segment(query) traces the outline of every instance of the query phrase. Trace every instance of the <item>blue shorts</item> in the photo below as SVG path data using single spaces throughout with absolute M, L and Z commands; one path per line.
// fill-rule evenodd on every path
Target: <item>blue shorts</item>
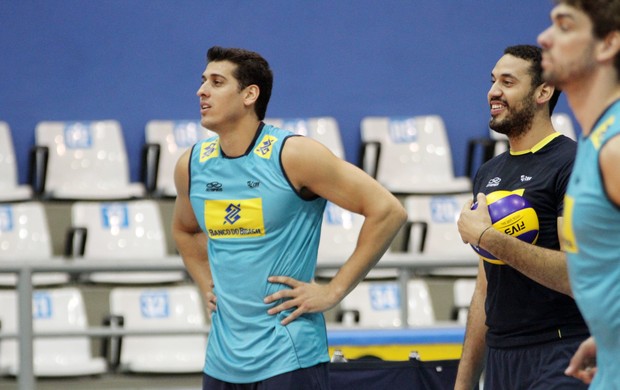
M 581 338 L 570 338 L 529 346 L 505 349 L 488 348 L 484 380 L 484 390 L 518 389 L 523 390 L 585 390 L 589 387 L 577 379 L 565 375 L 564 372 L 568 365 L 570 360 L 580 344 L 584 340 Z
M 243 384 L 237 384 L 221 381 L 203 373 L 203 390 L 329 390 L 329 372 L 328 363 L 322 363 L 311 367 L 304 368 L 281 374 L 264 380 L 259 382 Z

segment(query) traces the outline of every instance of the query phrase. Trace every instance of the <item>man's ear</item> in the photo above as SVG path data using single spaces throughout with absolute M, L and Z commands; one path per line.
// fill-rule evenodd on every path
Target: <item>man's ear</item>
M 255 103 L 260 93 L 260 90 L 258 86 L 254 84 L 247 86 L 243 91 L 244 102 L 246 105 L 250 105 Z
M 536 101 L 538 104 L 542 104 L 546 103 L 550 100 L 553 95 L 555 91 L 554 87 L 546 83 L 542 83 L 538 88 L 538 90 L 536 94 Z
M 614 58 L 620 55 L 620 31 L 612 31 L 599 43 L 601 43 L 598 47 L 598 51 L 597 56 L 599 60 L 604 61 L 614 61 Z

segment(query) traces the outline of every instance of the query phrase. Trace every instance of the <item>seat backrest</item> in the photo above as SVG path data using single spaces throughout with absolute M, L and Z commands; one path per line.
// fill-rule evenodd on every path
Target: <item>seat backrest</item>
M 86 330 L 88 326 L 84 302 L 80 290 L 74 287 L 65 287 L 56 289 L 42 290 L 36 290 L 33 294 L 33 328 L 35 332 L 72 331 L 79 331 Z M 90 340 L 86 336 L 73 337 L 38 338 L 34 340 L 33 350 L 35 375 L 46 375 L 55 367 L 59 370 L 75 370 L 70 374 L 81 374 L 77 370 L 79 365 L 92 359 Z M 17 296 L 15 290 L 0 290 L 0 318 L 3 332 L 17 332 Z M 2 340 L 0 348 L 0 366 L 13 373 L 18 372 L 18 346 L 16 340 Z M 102 363 L 100 367 L 102 371 L 104 367 Z M 73 365 L 72 369 L 66 365 Z
M 202 127 L 200 121 L 180 120 L 152 120 L 146 123 L 145 132 L 145 138 L 146 142 L 160 145 L 160 149 L 157 176 L 157 191 L 167 196 L 172 196 L 176 195 L 176 188 L 174 182 L 174 169 L 178 160 L 183 153 L 201 139 L 207 138 L 216 134 L 209 130 Z
M 356 246 L 360 230 L 364 220 L 363 216 L 344 209 L 330 202 L 327 202 L 323 216 L 320 242 L 318 250 L 317 264 L 332 263 L 344 263 L 353 252 Z
M 36 127 L 35 133 L 37 146 L 44 146 L 49 148 L 49 155 L 45 187 L 45 191 L 49 196 L 59 198 L 88 199 L 113 199 L 134 197 L 143 195 L 139 188 L 139 183 L 130 183 L 128 159 L 120 123 L 114 120 L 104 120 L 87 122 L 40 122 Z
M 167 250 L 164 231 L 158 206 L 154 200 L 134 200 L 125 202 L 88 202 L 84 201 L 76 202 L 72 205 L 72 226 L 87 229 L 84 257 L 112 259 L 150 259 L 167 257 Z
M 402 326 L 401 312 L 403 303 L 401 291 L 398 282 L 392 281 L 381 282 L 375 281 L 364 281 L 359 284 L 342 300 L 340 307 L 343 313 L 342 321 L 344 325 L 371 328 L 397 328 Z M 422 280 L 414 279 L 407 282 L 408 308 L 408 326 L 431 325 L 435 323 L 435 317 L 428 285 Z
M 568 114 L 564 113 L 554 113 L 551 118 L 553 126 L 554 126 L 555 130 L 560 132 L 571 139 L 576 140 L 577 138 L 576 132 L 574 128 L 572 119 Z
M 433 325 L 435 322 L 435 315 L 430 290 L 426 281 L 419 279 L 413 279 L 408 281 L 407 285 L 408 293 L 408 326 L 424 326 Z
M 347 326 L 357 326 L 367 328 L 397 328 L 402 326 L 401 313 L 401 294 L 397 283 L 390 281 L 386 282 L 362 281 L 341 301 L 340 308 L 343 312 L 342 323 Z
M 4 201 L 23 200 L 29 200 L 32 196 L 32 191 L 29 185 L 18 185 L 18 170 L 15 152 L 10 129 L 8 123 L 0 121 L 0 200 Z
M 467 180 L 460 180 L 457 185 L 452 165 L 452 154 L 444 123 L 441 117 L 436 115 L 428 116 L 402 117 L 365 117 L 361 123 L 361 133 L 363 143 L 378 142 L 380 146 L 376 170 L 376 177 L 389 191 L 407 193 L 448 192 L 453 192 L 457 186 L 457 191 L 467 191 L 470 185 Z
M 25 203 L 4 204 L 0 204 L 0 261 L 26 259 L 46 259 L 52 257 L 52 246 L 47 218 L 43 205 L 38 202 L 23 202 Z
M 0 261 L 47 260 L 54 260 L 51 236 L 44 206 L 38 202 L 29 202 L 0 204 Z M 33 284 L 38 286 L 63 284 L 69 281 L 69 274 L 57 272 L 33 273 L 31 280 Z M 0 286 L 15 286 L 17 282 L 17 274 L 0 274 Z
M 72 207 L 72 226 L 77 233 L 72 240 L 68 240 L 66 248 L 71 248 L 74 255 L 79 257 L 82 242 L 79 238 L 84 236 L 79 229 L 86 229 L 84 249 L 83 253 L 84 261 L 105 259 L 112 260 L 129 261 L 133 260 L 155 262 L 169 258 L 164 230 L 158 205 L 154 200 L 146 199 L 123 202 L 75 202 Z M 159 272 L 155 271 L 115 272 L 102 272 L 89 273 L 81 276 L 90 282 L 112 284 L 151 284 L 177 282 L 185 279 L 185 273 L 180 271 Z
M 110 310 L 113 315 L 122 316 L 124 320 L 123 327 L 128 330 L 198 329 L 206 326 L 203 305 L 196 287 L 188 285 L 156 288 L 139 288 L 133 287 L 113 288 L 110 294 Z M 145 370 L 149 361 L 153 370 L 170 371 L 177 371 L 181 369 L 180 364 L 191 365 L 191 370 L 201 371 L 204 360 L 204 350 L 206 346 L 206 335 L 167 336 L 124 336 L 122 344 L 120 362 L 122 368 L 128 370 L 141 368 Z
M 17 167 L 13 143 L 9 126 L 6 122 L 0 122 L 0 192 L 2 192 L 13 189 L 17 184 Z
M 466 324 L 468 311 L 475 289 L 476 283 L 476 279 L 472 278 L 459 278 L 454 281 L 453 292 L 454 305 L 456 321 L 462 324 Z
M 477 257 L 469 245 L 463 243 L 457 228 L 457 221 L 464 204 L 472 198 L 471 194 L 465 193 L 452 195 L 415 195 L 407 196 L 404 201 L 409 220 L 427 223 L 426 235 L 418 234 L 412 234 L 413 246 L 419 248 L 420 240 L 424 240 L 422 253 L 426 254 L 456 258 L 470 257 L 475 260 Z
M 265 123 L 290 131 L 300 135 L 307 136 L 316 140 L 324 145 L 334 153 L 338 158 L 345 159 L 345 154 L 342 139 L 338 123 L 334 117 L 313 117 L 311 118 L 266 118 Z

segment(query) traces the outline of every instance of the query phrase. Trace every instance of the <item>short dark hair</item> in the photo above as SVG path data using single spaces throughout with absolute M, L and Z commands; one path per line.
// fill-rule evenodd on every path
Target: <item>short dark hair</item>
M 504 51 L 504 54 L 510 55 L 528 61 L 531 65 L 529 69 L 529 73 L 531 77 L 531 87 L 535 88 L 544 83 L 542 75 L 543 71 L 542 66 L 542 49 L 533 45 L 515 45 L 507 47 Z M 561 93 L 561 91 L 556 87 L 552 96 L 549 102 L 549 115 L 552 114 Z
M 587 14 L 593 25 L 593 33 L 598 39 L 602 39 L 613 31 L 620 31 L 620 0 L 554 0 L 554 4 L 564 4 L 578 9 Z M 620 78 L 620 53 L 617 53 L 614 62 L 618 78 Z
M 239 84 L 239 91 L 250 85 L 257 85 L 260 92 L 255 105 L 255 112 L 259 120 L 263 120 L 265 117 L 272 90 L 273 82 L 273 74 L 267 61 L 259 54 L 255 52 L 238 48 L 226 48 L 218 46 L 212 46 L 207 53 L 207 62 L 230 61 L 237 66 L 233 73 Z

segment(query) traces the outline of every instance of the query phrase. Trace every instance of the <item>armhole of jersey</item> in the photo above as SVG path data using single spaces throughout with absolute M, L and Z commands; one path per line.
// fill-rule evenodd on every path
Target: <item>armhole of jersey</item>
M 620 204 L 618 204 L 612 199 L 607 191 L 604 180 L 603 173 L 601 167 L 601 151 L 609 141 L 617 137 L 620 137 L 620 132 L 619 132 L 604 140 L 599 149 L 597 157 L 597 166 L 599 174 L 603 192 L 605 196 L 609 203 L 615 207 L 616 209 L 620 211 Z
M 312 201 L 320 198 L 317 194 L 309 197 L 304 196 L 302 193 L 297 190 L 290 180 L 285 170 L 282 160 L 282 154 L 287 140 L 292 137 L 297 137 L 302 136 L 297 134 L 293 134 L 285 137 L 282 142 L 282 146 L 280 149 L 278 158 L 279 162 L 280 168 L 285 179 L 293 192 L 301 199 L 305 201 Z
M 188 184 L 187 195 L 189 198 L 191 191 L 191 184 L 192 186 L 191 177 L 192 177 L 191 173 L 191 169 L 193 158 L 194 152 L 197 145 L 197 143 L 192 146 L 190 153 L 190 156 L 188 160 L 188 164 L 187 168 L 188 172 Z

